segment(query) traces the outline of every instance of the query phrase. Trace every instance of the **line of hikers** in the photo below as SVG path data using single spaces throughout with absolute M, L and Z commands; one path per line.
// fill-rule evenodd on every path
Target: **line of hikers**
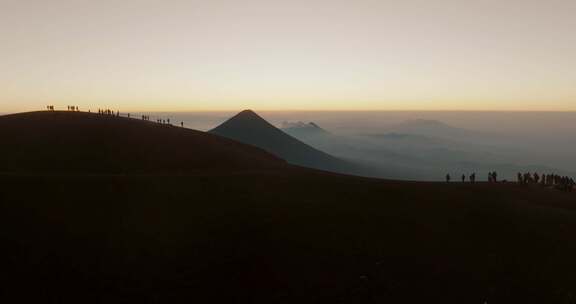
M 491 183 L 497 183 L 498 181 L 498 174 L 495 170 L 494 172 L 489 172 L 488 175 L 488 182 Z M 475 183 L 476 181 L 476 173 L 472 173 L 468 178 L 468 179 L 471 183 Z M 447 174 L 446 177 L 446 181 L 449 182 L 453 179 L 452 178 L 450 174 Z M 464 173 L 461 177 L 461 181 L 464 182 L 466 182 L 467 177 Z
M 523 184 L 539 184 L 543 186 L 549 186 L 554 187 L 560 190 L 571 192 L 575 188 L 576 184 L 573 178 L 566 176 L 562 176 L 555 174 L 521 173 L 517 173 L 518 183 Z
M 466 182 L 467 177 L 471 183 L 475 183 L 476 181 L 476 173 L 474 173 L 469 176 L 468 177 L 464 174 L 461 175 L 461 180 L 463 183 Z M 446 180 L 447 182 L 451 182 L 452 177 L 450 176 L 452 175 L 448 174 L 446 176 Z
M 573 178 L 566 176 L 562 176 L 555 174 L 522 173 L 518 173 L 517 176 L 519 184 L 533 184 L 545 186 L 553 187 L 560 190 L 570 192 L 576 188 L 576 183 Z M 495 170 L 494 172 L 488 172 L 488 183 L 498 183 L 498 174 Z M 468 177 L 469 182 L 474 183 L 476 182 L 476 172 L 467 177 L 465 174 L 461 175 L 461 179 L 462 183 L 466 182 Z M 448 173 L 445 178 L 448 183 L 452 181 L 452 176 Z M 504 179 L 503 182 L 507 182 Z
M 157 123 L 163 124 L 167 124 L 170 125 L 171 123 L 170 124 L 170 119 L 168 118 L 166 119 L 157 119 Z
M 114 112 L 113 110 L 107 109 L 98 109 L 98 114 L 102 115 L 106 115 L 115 116 L 119 117 L 120 115 L 119 111 Z
M 110 109 L 98 109 L 98 114 L 101 115 L 108 115 L 113 116 L 120 117 L 121 115 L 119 111 L 114 111 Z M 157 119 L 156 122 L 160 124 L 164 124 L 171 125 L 170 117 L 166 119 Z M 79 107 L 77 106 L 67 106 L 68 111 L 80 112 L 79 111 Z M 145 121 L 149 121 L 151 120 L 150 116 L 146 115 L 141 115 L 141 119 Z M 55 111 L 55 107 L 52 105 L 47 105 L 46 108 L 49 111 Z M 131 114 L 129 113 L 125 115 L 128 117 L 126 118 L 131 118 Z M 180 122 L 180 126 L 184 128 L 184 122 Z

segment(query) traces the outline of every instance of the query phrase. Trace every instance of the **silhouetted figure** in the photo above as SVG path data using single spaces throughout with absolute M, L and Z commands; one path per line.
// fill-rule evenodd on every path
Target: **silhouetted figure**
M 181 122 L 181 126 L 183 129 L 184 125 L 184 122 Z
M 451 178 L 450 174 L 447 174 L 446 177 L 446 182 L 448 182 L 448 184 L 451 180 Z
M 463 174 L 461 177 L 462 182 L 464 183 L 466 180 L 466 175 Z
M 470 175 L 470 181 L 471 183 L 475 183 L 476 179 L 476 173 L 474 173 Z
M 488 177 L 488 182 L 493 183 L 497 183 L 498 181 L 497 177 L 497 173 L 495 171 L 493 172 L 489 172 Z
M 524 176 L 524 182 L 525 184 L 529 184 L 532 183 L 532 175 L 529 173 L 525 173 Z
M 517 173 L 517 180 L 519 184 L 523 184 L 524 182 L 523 176 L 522 173 L 518 172 L 520 173 Z

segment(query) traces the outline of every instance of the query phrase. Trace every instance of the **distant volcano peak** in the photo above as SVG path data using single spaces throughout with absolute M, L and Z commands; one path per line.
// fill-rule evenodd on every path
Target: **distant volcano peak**
M 295 122 L 288 122 L 286 121 L 282 123 L 281 128 L 283 131 L 297 138 L 305 138 L 312 135 L 326 135 L 330 133 L 322 128 L 317 124 L 313 122 L 306 123 L 301 121 Z
M 240 112 L 235 116 L 238 117 L 245 117 L 262 118 L 259 115 L 252 110 L 251 109 L 247 109 Z
M 269 123 L 262 117 L 252 110 L 248 109 L 240 112 L 228 120 L 228 123 L 238 123 L 247 124 L 245 123 L 254 124 L 264 124 L 268 125 Z
M 277 128 L 251 110 L 246 110 L 239 113 L 209 132 L 261 148 L 293 164 L 308 167 L 331 171 L 338 171 L 342 173 L 348 164 L 330 155 L 316 149 Z M 311 129 L 312 125 L 305 124 Z

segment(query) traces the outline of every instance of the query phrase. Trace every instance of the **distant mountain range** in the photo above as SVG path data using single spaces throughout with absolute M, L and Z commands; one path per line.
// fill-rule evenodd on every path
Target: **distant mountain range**
M 313 122 L 306 123 L 304 122 L 286 122 L 286 121 L 281 124 L 281 130 L 290 135 L 299 139 L 303 137 L 318 136 L 325 136 L 330 134 L 330 133 Z
M 315 123 L 298 122 L 294 123 L 282 123 L 283 131 L 316 148 L 341 158 L 352 159 L 359 163 L 368 163 L 374 168 L 381 168 L 379 177 L 415 180 L 441 180 L 446 173 L 453 172 L 459 174 L 475 172 L 482 176 L 493 170 L 500 172 L 501 176 L 514 177 L 517 172 L 525 170 L 537 172 L 558 172 L 568 175 L 572 175 L 557 169 L 534 165 L 517 165 L 512 161 L 507 161 L 500 158 L 487 147 L 473 143 L 486 135 L 476 131 L 456 128 L 439 121 L 418 119 L 407 121 L 384 128 L 381 133 L 344 135 L 340 135 L 328 132 Z

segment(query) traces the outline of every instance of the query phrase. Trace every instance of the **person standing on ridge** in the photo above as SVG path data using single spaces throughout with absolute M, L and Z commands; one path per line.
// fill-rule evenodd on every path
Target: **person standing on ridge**
M 451 180 L 451 178 L 450 174 L 447 174 L 446 177 L 446 182 L 448 182 L 448 184 Z

